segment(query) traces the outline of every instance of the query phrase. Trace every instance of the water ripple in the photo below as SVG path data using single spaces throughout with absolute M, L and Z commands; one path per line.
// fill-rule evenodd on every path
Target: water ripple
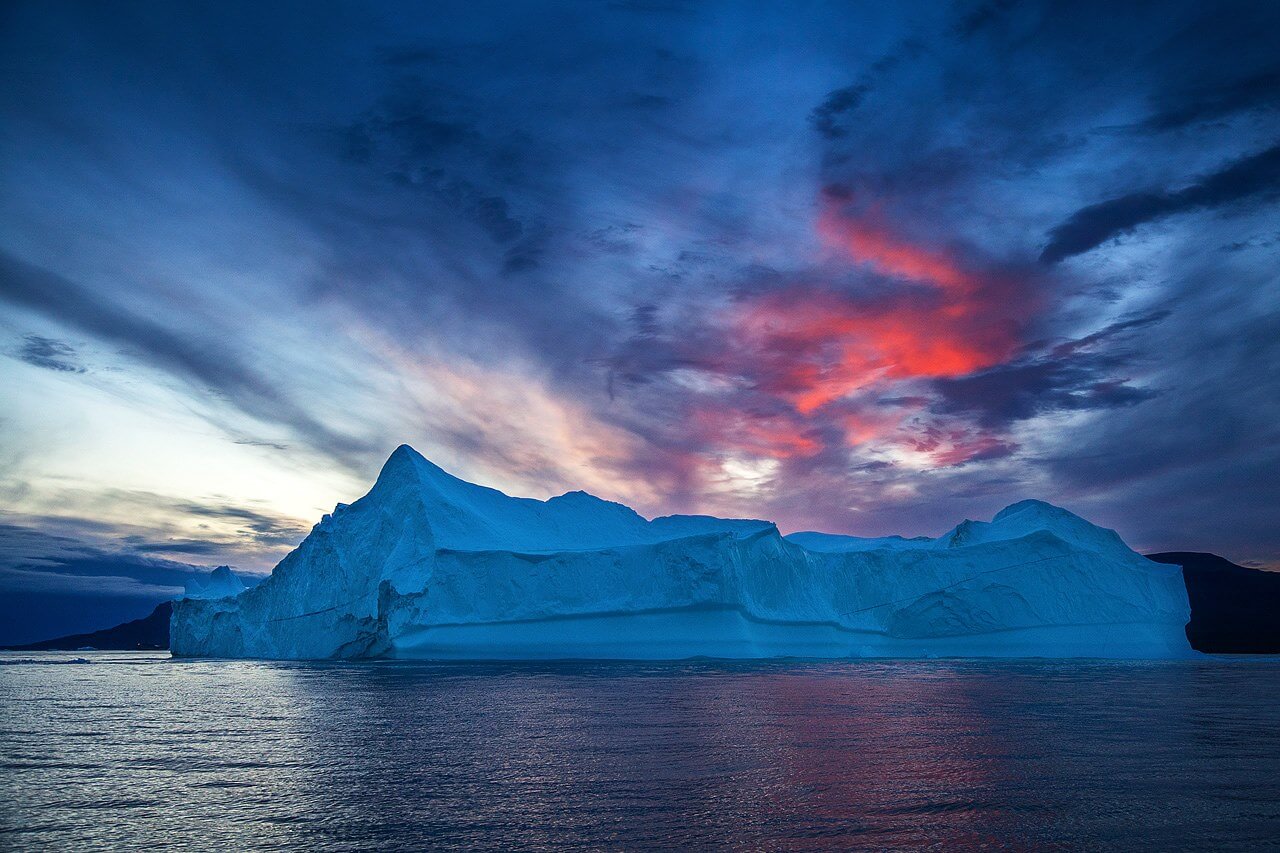
M 110 850 L 153 846 L 235 850 L 677 849 L 1260 849 L 1280 838 L 1280 663 L 1268 660 L 1218 659 L 1171 663 L 903 661 L 726 664 L 713 662 L 576 664 L 284 663 L 177 661 L 153 654 L 85 653 L 0 658 L 0 848 Z M 55 666 L 79 658 L 90 665 Z

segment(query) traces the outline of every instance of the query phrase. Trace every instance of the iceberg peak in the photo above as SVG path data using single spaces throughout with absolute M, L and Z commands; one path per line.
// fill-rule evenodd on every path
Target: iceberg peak
M 229 566 L 223 565 L 215 568 L 206 575 L 197 575 L 185 580 L 183 597 L 193 599 L 217 599 L 236 596 L 247 588 L 242 580 Z
M 993 518 L 993 522 L 997 522 L 1008 517 L 1021 513 L 1035 513 L 1045 517 L 1059 518 L 1064 517 L 1080 518 L 1067 510 L 1045 501 L 1034 499 L 1024 499 L 1009 505 L 997 513 Z
M 409 482 L 423 483 L 446 482 L 450 480 L 467 485 L 471 485 L 450 474 L 407 444 L 401 444 L 391 454 L 383 465 L 374 487 L 383 484 L 401 484 Z

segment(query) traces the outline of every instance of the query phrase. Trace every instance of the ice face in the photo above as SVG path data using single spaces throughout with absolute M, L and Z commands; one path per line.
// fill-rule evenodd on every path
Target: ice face
M 1149 562 L 1127 548 L 1118 536 L 1050 504 L 1027 500 L 1003 510 L 989 523 L 966 521 L 939 539 L 870 539 L 810 533 L 782 537 L 771 522 L 680 515 L 647 520 L 627 507 L 575 491 L 546 501 L 512 497 L 453 477 L 404 445 L 393 453 L 368 496 L 328 514 L 262 584 L 231 598 L 182 600 L 175 605 L 171 646 L 175 655 L 283 658 L 376 657 L 435 658 L 604 658 L 667 659 L 691 657 L 1026 656 L 1171 657 L 1191 654 L 1184 630 L 1190 611 L 1179 569 Z

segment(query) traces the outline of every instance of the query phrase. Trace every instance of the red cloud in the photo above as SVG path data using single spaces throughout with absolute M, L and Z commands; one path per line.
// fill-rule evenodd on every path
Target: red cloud
M 802 423 L 859 392 L 907 380 L 962 376 L 1007 361 L 1020 347 L 1023 329 L 1035 306 L 1031 290 L 1005 273 L 972 268 L 944 250 L 916 244 L 895 234 L 872 214 L 851 215 L 829 206 L 823 210 L 815 227 L 825 247 L 841 260 L 899 282 L 887 295 L 856 297 L 821 286 L 800 286 L 760 296 L 736 305 L 729 319 L 731 342 L 742 360 L 742 372 L 752 378 L 758 391 L 787 404 Z M 819 452 L 818 440 L 788 421 L 785 429 L 762 422 L 750 427 L 738 422 L 721 436 L 731 445 L 780 458 Z M 826 419 L 843 425 L 848 445 L 859 445 L 877 440 L 905 447 L 901 416 L 832 411 Z M 949 442 L 934 454 L 940 466 L 998 454 L 1006 446 L 995 438 Z
M 885 381 L 963 375 L 1005 360 L 1016 347 L 1016 340 L 1000 326 L 987 327 L 954 307 L 913 298 L 861 303 L 827 291 L 800 289 L 764 296 L 745 306 L 736 320 L 736 337 L 762 358 L 757 372 L 760 389 L 791 402 L 804 415 L 868 386 Z
M 868 265 L 884 275 L 925 283 L 944 289 L 963 293 L 972 290 L 977 282 L 975 278 L 942 253 L 911 244 L 895 236 L 869 218 L 853 219 L 844 216 L 832 206 L 826 206 L 818 218 L 817 233 L 827 247 L 841 251 L 856 263 Z
M 754 455 L 778 459 L 811 457 L 822 449 L 822 444 L 809 428 L 792 415 L 757 415 L 730 409 L 705 407 L 693 410 L 689 418 L 689 426 L 694 437 L 711 444 L 726 446 Z
M 927 453 L 937 467 L 953 467 L 972 461 L 1004 457 L 1016 450 L 1017 445 L 991 434 L 982 432 L 974 433 L 964 428 L 944 430 L 932 426 L 916 436 L 903 440 L 902 445 L 918 452 Z
M 853 412 L 844 414 L 839 420 L 844 432 L 846 443 L 850 446 L 857 446 L 877 440 L 894 431 L 900 426 L 902 419 L 901 414 L 888 409 Z

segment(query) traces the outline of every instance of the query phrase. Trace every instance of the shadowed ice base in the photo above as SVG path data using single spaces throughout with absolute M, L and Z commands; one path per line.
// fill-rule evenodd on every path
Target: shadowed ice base
M 1181 637 L 1170 638 L 1167 624 L 1122 623 L 1044 626 L 995 630 L 984 634 L 937 637 L 897 637 L 820 622 L 772 622 L 751 617 L 732 607 L 693 608 L 474 624 L 435 625 L 406 630 L 396 638 L 391 656 L 403 659 L 451 660 L 608 659 L 631 660 L 678 660 L 699 657 L 731 659 L 777 658 L 1035 657 L 1050 654 L 1059 657 L 1128 658 L 1167 658 L 1192 656 Z

